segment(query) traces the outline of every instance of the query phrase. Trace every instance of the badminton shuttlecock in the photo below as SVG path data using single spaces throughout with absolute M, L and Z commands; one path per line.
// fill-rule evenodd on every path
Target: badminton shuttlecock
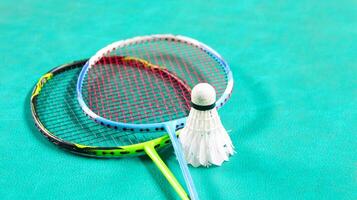
M 191 109 L 185 126 L 180 133 L 180 141 L 181 141 L 185 157 L 188 163 L 195 167 L 202 166 L 208 167 L 212 164 L 220 166 L 224 161 L 228 161 L 230 155 L 233 155 L 234 151 L 232 142 L 227 132 L 223 126 L 219 117 L 216 106 L 215 108 L 216 94 L 214 89 L 209 83 L 200 83 L 193 88 L 191 95 Z

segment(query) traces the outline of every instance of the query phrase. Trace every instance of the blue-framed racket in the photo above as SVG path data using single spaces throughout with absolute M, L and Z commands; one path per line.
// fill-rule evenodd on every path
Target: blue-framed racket
M 228 66 L 218 53 L 209 47 L 193 39 L 184 36 L 162 35 L 154 35 L 134 38 L 113 43 L 99 51 L 86 63 L 81 72 L 77 84 L 77 92 L 79 104 L 85 113 L 96 122 L 109 127 L 126 131 L 147 132 L 160 131 L 164 130 L 168 132 L 187 185 L 191 199 L 199 199 L 185 160 L 182 153 L 181 146 L 176 136 L 175 131 L 183 127 L 190 108 L 190 88 L 201 82 L 210 83 L 216 89 L 218 98 L 217 107 L 221 107 L 230 96 L 233 86 L 232 74 Z

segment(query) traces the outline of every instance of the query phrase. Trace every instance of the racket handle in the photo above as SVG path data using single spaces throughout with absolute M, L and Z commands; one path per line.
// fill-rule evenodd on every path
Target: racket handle
M 166 165 L 162 160 L 154 148 L 154 146 L 149 144 L 144 147 L 146 153 L 152 160 L 160 170 L 165 177 L 175 190 L 180 197 L 180 198 L 185 200 L 189 200 L 189 197 L 185 191 L 172 173 Z
M 176 122 L 170 122 L 166 124 L 165 128 L 166 130 L 169 134 L 175 153 L 178 161 L 188 189 L 190 195 L 190 199 L 193 200 L 199 200 L 196 189 L 193 182 L 191 175 L 189 171 L 187 163 L 183 155 L 183 153 L 181 145 L 176 135 Z

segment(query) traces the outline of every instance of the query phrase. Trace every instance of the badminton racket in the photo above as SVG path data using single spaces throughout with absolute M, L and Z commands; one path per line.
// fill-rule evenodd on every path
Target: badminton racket
M 121 129 L 125 131 L 144 132 L 161 131 L 166 130 L 169 134 L 171 140 L 187 186 L 192 199 L 198 199 L 196 191 L 179 143 L 174 131 L 183 127 L 190 108 L 190 87 L 200 82 L 207 82 L 214 86 L 220 97 L 217 102 L 217 107 L 222 106 L 230 96 L 233 85 L 232 74 L 228 66 L 217 52 L 205 45 L 193 39 L 181 36 L 165 35 L 154 35 L 135 38 L 114 43 L 97 52 L 82 69 L 77 84 L 78 101 L 84 112 L 98 123 L 116 129 Z M 124 59 L 126 57 L 131 59 Z
M 83 60 L 59 66 L 42 76 L 34 87 L 31 98 L 31 110 L 34 121 L 40 132 L 54 144 L 64 149 L 77 154 L 93 157 L 114 158 L 147 154 L 151 158 L 167 179 L 181 199 L 188 199 L 188 195 L 169 169 L 157 154 L 157 150 L 165 148 L 170 145 L 170 140 L 166 132 L 158 132 L 148 133 L 117 130 L 103 126 L 94 123 L 85 116 L 77 101 L 76 89 L 76 84 L 80 71 L 87 60 Z

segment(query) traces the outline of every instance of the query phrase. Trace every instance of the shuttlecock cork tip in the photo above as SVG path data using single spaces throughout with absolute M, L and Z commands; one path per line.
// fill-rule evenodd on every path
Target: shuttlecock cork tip
M 216 94 L 215 90 L 210 84 L 206 83 L 199 83 L 192 89 L 191 96 L 191 101 L 193 105 L 202 106 L 213 106 L 213 108 L 216 101 Z

